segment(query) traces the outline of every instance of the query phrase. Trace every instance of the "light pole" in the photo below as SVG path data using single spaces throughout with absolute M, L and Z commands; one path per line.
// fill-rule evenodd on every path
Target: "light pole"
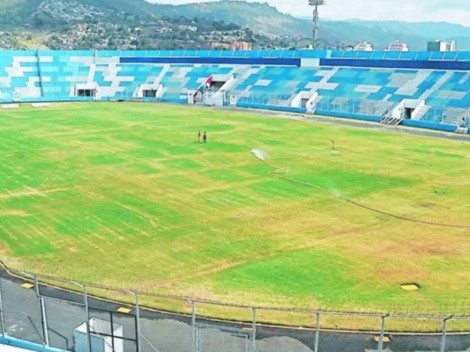
M 440 350 L 441 352 L 445 352 L 446 342 L 447 324 L 448 320 L 452 319 L 454 317 L 451 315 L 446 317 L 443 320 L 443 325 L 441 341 L 441 345 Z
M 1 329 L 1 333 L 3 338 L 5 335 L 5 326 L 4 309 L 4 305 L 2 293 L 2 277 L 0 277 L 0 311 Z
M 308 4 L 313 7 L 313 49 L 317 49 L 318 43 L 319 23 L 319 14 L 318 7 L 326 4 L 326 0 L 308 0 Z
M 46 308 L 44 298 L 40 293 L 39 287 L 39 283 L 37 275 L 35 275 L 25 272 L 19 272 L 24 276 L 34 280 L 35 291 L 36 293 L 37 298 L 39 298 L 42 323 L 43 331 L 43 345 L 45 346 L 49 346 L 49 338 L 47 321 Z
M 135 301 L 136 321 L 136 344 L 137 344 L 136 348 L 137 352 L 141 352 L 140 335 L 141 337 L 140 317 L 140 308 L 139 297 L 137 293 L 133 291 L 127 290 L 127 294 L 128 293 L 134 297 Z
M 87 334 L 88 346 L 89 352 L 92 352 L 92 343 L 91 339 L 90 322 L 89 304 L 88 297 L 88 289 L 86 285 L 78 282 L 72 281 L 70 281 L 70 283 L 80 287 L 83 291 L 84 299 L 84 306 L 86 313 L 86 326 Z

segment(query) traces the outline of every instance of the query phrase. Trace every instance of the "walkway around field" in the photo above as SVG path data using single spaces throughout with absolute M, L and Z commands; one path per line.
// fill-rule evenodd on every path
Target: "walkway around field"
M 38 278 L 25 273 L 20 277 L 1 270 L 0 275 L 1 311 L 2 333 L 35 343 L 71 351 L 75 348 L 74 329 L 89 319 L 96 318 L 124 326 L 124 352 L 199 352 L 214 351 L 237 352 L 330 352 L 401 351 L 405 352 L 430 351 L 449 351 L 462 352 L 470 350 L 470 333 L 449 334 L 451 324 L 470 320 L 470 316 L 443 317 L 439 316 L 403 316 L 359 312 L 353 313 L 255 307 L 246 307 L 245 316 L 239 316 L 241 306 L 231 305 L 195 299 L 191 301 L 181 302 L 191 314 L 176 314 L 139 307 L 139 301 L 147 302 L 148 296 L 144 294 L 136 295 L 132 292 L 127 292 L 128 297 L 138 300 L 133 304 L 126 304 L 105 300 L 66 290 L 54 288 L 40 283 Z M 399 334 L 386 332 L 387 323 L 395 319 L 402 319 L 428 323 L 431 327 L 441 328 L 443 332 L 431 334 Z M 256 322 L 268 313 L 288 313 L 294 320 L 306 318 L 311 322 L 306 327 L 291 327 L 269 326 Z M 345 328 L 354 329 L 360 328 L 360 321 L 367 325 L 371 321 L 376 321 L 376 327 L 368 332 L 347 332 L 318 329 L 318 322 L 326 321 L 343 316 L 350 325 Z M 234 319 L 243 319 L 243 322 L 208 319 L 197 314 L 215 306 L 224 311 L 228 317 L 231 311 Z M 109 293 L 108 288 L 62 280 L 63 287 L 72 284 L 87 291 L 100 289 Z M 184 299 L 182 297 L 154 296 L 155 302 Z M 115 291 L 115 296 L 123 298 L 126 291 Z M 337 323 L 345 324 L 340 318 Z M 32 278 L 25 281 L 25 275 Z

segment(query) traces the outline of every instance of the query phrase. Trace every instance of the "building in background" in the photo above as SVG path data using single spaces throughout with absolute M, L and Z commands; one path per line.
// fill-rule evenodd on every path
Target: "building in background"
M 452 40 L 453 41 L 449 41 L 435 40 L 436 41 L 432 41 L 428 42 L 427 49 L 429 51 L 448 52 L 452 52 L 456 51 L 456 42 Z
M 372 51 L 374 50 L 373 46 L 370 42 L 366 41 L 363 41 L 354 47 L 354 50 L 357 51 Z
M 253 46 L 251 42 L 243 41 L 238 41 L 234 42 L 210 42 L 210 44 L 211 48 L 216 49 L 238 50 L 252 50 Z
M 409 46 L 407 43 L 403 42 L 401 42 L 397 40 L 389 45 L 385 50 L 388 51 L 393 51 L 408 52 L 409 50 Z

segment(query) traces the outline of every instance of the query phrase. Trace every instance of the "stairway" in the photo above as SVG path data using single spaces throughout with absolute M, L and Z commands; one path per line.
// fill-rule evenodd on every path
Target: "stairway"
M 463 134 L 468 134 L 469 128 L 465 127 L 457 127 L 456 131 L 454 132 L 458 133 Z
M 40 92 L 40 96 L 43 97 L 44 97 L 43 83 L 42 84 L 43 79 L 42 78 L 40 61 L 39 50 L 36 50 L 36 60 L 38 75 L 38 80 Z
M 399 125 L 404 119 L 404 100 L 397 105 L 393 106 L 393 105 L 390 106 L 382 113 L 380 123 L 388 125 Z
M 246 91 L 249 91 L 252 87 L 251 85 L 247 87 L 242 91 L 236 89 L 238 85 L 248 79 L 252 74 L 256 74 L 262 67 L 258 68 L 248 67 L 241 67 L 238 71 L 234 73 L 234 77 L 235 81 L 231 86 L 229 90 L 226 91 L 226 96 L 230 97 L 230 105 L 235 106 Z
M 413 78 L 406 81 L 400 87 L 395 93 L 397 95 L 401 95 L 410 97 L 414 95 L 418 89 L 418 87 L 430 74 L 430 72 L 426 71 L 419 71 Z
M 389 115 L 384 115 L 381 120 L 380 122 L 383 124 L 396 126 L 397 125 L 401 124 L 401 123 L 404 119 L 402 116 L 398 117 L 393 117 Z
M 421 120 L 431 108 L 431 106 L 425 105 L 419 109 L 415 114 L 414 118 L 412 119 L 417 120 Z
M 435 92 L 439 90 L 448 80 L 453 74 L 453 72 L 451 71 L 446 71 L 444 75 L 431 87 L 420 97 L 420 100 L 425 100 Z

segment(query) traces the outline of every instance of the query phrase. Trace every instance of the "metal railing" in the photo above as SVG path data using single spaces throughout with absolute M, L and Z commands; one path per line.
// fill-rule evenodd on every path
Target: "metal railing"
M 272 93 L 264 93 L 250 94 L 245 96 L 238 92 L 228 92 L 229 96 L 234 94 L 239 96 L 238 101 L 239 103 L 254 104 L 276 106 L 290 106 L 290 103 L 295 94 L 291 93 L 278 94 Z
M 315 110 L 322 112 L 326 111 L 336 113 L 334 112 L 345 114 L 358 115 L 371 116 L 380 118 L 392 109 L 395 103 L 384 101 L 378 101 L 358 99 L 336 98 L 322 98 L 316 105 Z
M 111 336 L 112 341 L 122 341 L 115 346 L 123 345 L 126 352 L 169 352 L 175 350 L 193 352 L 218 351 L 239 352 L 274 351 L 281 340 L 288 351 L 296 351 L 302 343 L 304 351 L 325 352 L 342 350 L 351 352 L 369 350 L 382 351 L 386 348 L 393 350 L 402 350 L 404 342 L 412 346 L 411 351 L 428 349 L 435 351 L 458 350 L 462 346 L 470 347 L 470 302 L 459 302 L 458 306 L 448 310 L 448 314 L 437 314 L 430 311 L 419 313 L 402 313 L 395 311 L 330 310 L 318 308 L 291 308 L 227 303 L 211 300 L 121 289 L 21 271 L 10 269 L 0 277 L 0 308 L 1 334 L 10 336 L 46 346 L 72 351 L 78 346 L 77 334 L 73 332 L 78 326 L 97 318 L 109 322 L 110 326 L 122 325 L 124 333 L 120 336 L 96 332 L 87 323 L 88 341 L 94 336 Z M 91 344 L 80 344 L 86 348 L 77 352 L 96 352 Z M 423 335 L 401 335 L 402 331 L 430 332 Z

